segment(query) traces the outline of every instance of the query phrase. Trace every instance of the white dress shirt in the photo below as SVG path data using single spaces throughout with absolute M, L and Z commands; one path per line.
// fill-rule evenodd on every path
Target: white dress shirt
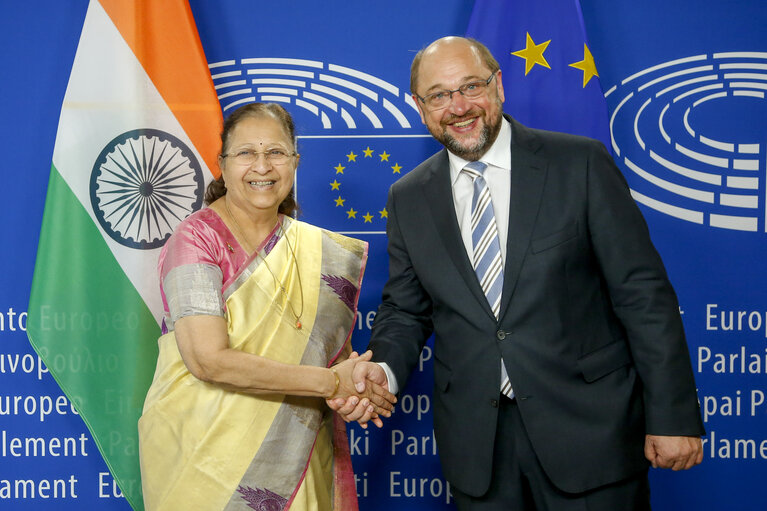
M 505 266 L 510 203 L 511 169 L 511 129 L 510 124 L 506 119 L 502 119 L 502 126 L 496 139 L 489 149 L 479 160 L 488 165 L 483 176 L 489 188 L 497 225 L 502 259 Z M 473 179 L 461 170 L 470 162 L 448 151 L 448 155 L 454 207 L 466 253 L 471 261 L 473 254 L 472 234 L 471 227 L 471 206 L 473 194 Z M 389 391 L 396 394 L 400 388 L 393 373 L 386 363 L 380 363 L 386 374 L 388 381 Z

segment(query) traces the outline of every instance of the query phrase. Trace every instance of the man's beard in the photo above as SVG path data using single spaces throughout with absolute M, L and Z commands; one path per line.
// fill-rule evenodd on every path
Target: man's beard
M 441 124 L 442 131 L 438 133 L 432 132 L 432 136 L 454 154 L 468 161 L 477 161 L 484 155 L 496 139 L 501 127 L 502 120 L 501 109 L 499 108 L 497 117 L 493 123 L 485 122 L 480 133 L 477 143 L 469 147 L 465 147 L 460 141 L 448 133 L 445 127 Z

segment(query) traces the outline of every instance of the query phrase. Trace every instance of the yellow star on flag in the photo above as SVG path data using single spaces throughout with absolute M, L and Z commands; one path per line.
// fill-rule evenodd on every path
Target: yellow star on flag
M 402 167 L 397 163 L 395 163 L 395 165 L 391 167 L 393 169 L 393 173 L 399 174 L 402 172 L 400 172 Z
M 382 161 L 388 161 L 390 154 L 386 153 L 386 151 L 382 152 L 384 153 L 380 153 L 381 162 Z
M 583 71 L 583 88 L 587 85 L 591 78 L 595 76 L 599 77 L 592 54 L 586 44 L 584 42 L 584 57 L 582 61 L 569 64 L 569 66 Z
M 543 43 L 536 45 L 528 32 L 526 36 L 526 47 L 522 50 L 510 53 L 526 60 L 525 70 L 525 75 L 527 75 L 536 63 L 549 69 L 551 69 L 543 54 L 551 40 L 549 40 Z
M 345 167 L 344 167 L 339 163 L 334 169 L 336 170 L 336 174 L 343 174 Z
M 366 215 L 363 215 L 364 221 L 364 223 L 372 223 L 373 215 L 372 215 L 368 212 L 367 211 Z
M 335 201 L 336 207 L 343 206 L 346 199 L 341 198 L 341 196 L 339 196 Z
M 355 161 L 356 163 L 356 158 L 357 156 L 352 150 L 350 153 L 346 155 L 348 159 L 348 161 Z
M 364 157 L 371 157 L 372 159 L 373 150 L 369 148 L 369 145 L 364 151 L 363 149 L 364 155 Z
M 331 188 L 333 190 L 339 190 L 340 184 L 337 180 L 334 180 L 331 184 L 330 182 Z
M 349 208 L 351 209 L 347 211 L 348 219 L 355 218 L 356 218 L 356 215 L 357 211 L 352 208 Z
M 384 208 L 383 210 L 379 211 L 381 218 L 388 218 L 388 211 Z

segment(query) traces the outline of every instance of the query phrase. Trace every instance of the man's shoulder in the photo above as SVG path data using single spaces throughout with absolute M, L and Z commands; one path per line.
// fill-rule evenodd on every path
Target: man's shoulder
M 599 140 L 580 135 L 529 127 L 514 120 L 515 121 L 511 121 L 512 127 L 512 145 L 516 144 L 528 147 L 535 151 L 541 150 L 545 152 L 551 152 L 558 153 L 564 150 L 579 150 L 592 151 L 600 148 L 604 148 L 604 144 Z
M 446 150 L 443 148 L 432 155 L 396 181 L 391 187 L 398 191 L 422 186 L 435 172 L 449 172 L 449 164 Z

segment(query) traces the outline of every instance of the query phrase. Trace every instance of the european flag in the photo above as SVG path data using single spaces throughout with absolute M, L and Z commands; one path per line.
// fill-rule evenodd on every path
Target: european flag
M 381 135 L 359 136 L 331 135 L 299 137 L 298 145 L 302 158 L 296 181 L 297 199 L 303 214 L 314 224 L 324 228 L 351 235 L 385 233 L 387 217 L 386 203 L 389 187 L 399 178 L 411 170 L 427 157 L 438 150 L 439 146 L 430 135 L 420 134 L 403 135 Z
M 487 46 L 500 64 L 505 95 L 505 111 L 527 126 L 588 136 L 600 140 L 610 148 L 606 102 L 602 92 L 595 63 L 588 45 L 579 0 L 476 0 L 466 35 L 478 40 Z

